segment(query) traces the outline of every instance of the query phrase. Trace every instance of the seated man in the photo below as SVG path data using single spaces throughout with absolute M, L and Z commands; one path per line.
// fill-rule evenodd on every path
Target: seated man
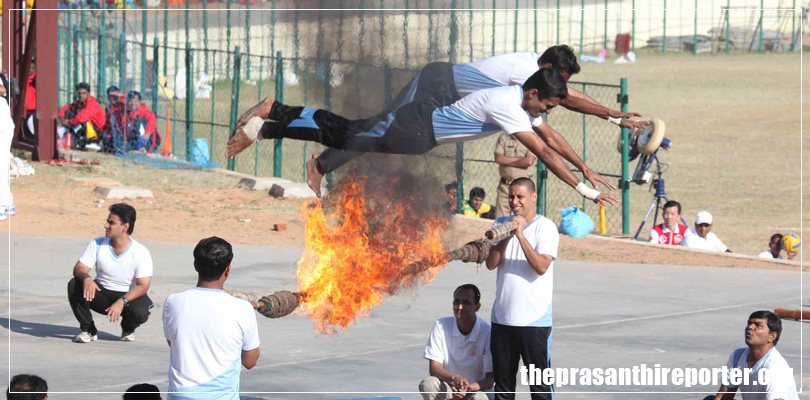
M 697 235 L 689 235 L 684 238 L 683 242 L 683 246 L 692 248 L 722 252 L 731 252 L 726 245 L 713 233 L 711 231 L 713 227 L 713 217 L 708 211 L 703 211 L 698 213 L 696 217 L 695 228 Z
M 150 153 L 160 146 L 161 140 L 160 136 L 157 130 L 157 123 L 155 114 L 147 108 L 145 104 L 141 102 L 141 96 L 139 92 L 135 91 L 130 91 L 127 95 L 127 116 L 126 120 L 128 136 L 126 140 L 132 140 L 136 150 L 144 150 Z
M 722 377 L 723 382 L 714 400 L 732 400 L 738 388 L 743 400 L 799 400 L 798 396 L 793 371 L 775 347 L 780 337 L 782 328 L 780 319 L 769 311 L 756 311 L 749 316 L 745 332 L 745 347 L 734 350 L 727 361 L 728 373 Z M 769 370 L 770 382 L 766 384 L 758 382 L 762 369 Z M 739 370 L 743 373 L 732 373 L 732 370 Z M 751 375 L 745 379 L 746 370 Z
M 668 245 L 680 246 L 686 236 L 695 235 L 687 226 L 679 223 L 681 218 L 681 205 L 676 201 L 671 200 L 664 203 L 662 217 L 664 222 L 654 227 L 650 232 L 649 242 Z
M 528 79 L 523 86 L 507 86 L 477 91 L 448 106 L 441 107 L 431 100 L 411 102 L 399 108 L 396 113 L 383 118 L 379 116 L 357 120 L 350 120 L 325 110 L 288 106 L 271 99 L 262 102 L 250 112 L 256 114 L 227 145 L 226 156 L 231 159 L 258 139 L 287 138 L 319 142 L 327 146 L 357 152 L 376 152 L 396 154 L 422 154 L 441 144 L 475 140 L 503 131 L 507 134 L 513 135 L 535 154 L 549 169 L 583 196 L 599 204 L 615 204 L 618 200 L 614 195 L 600 193 L 578 181 L 557 152 L 546 145 L 533 129 L 544 124 L 541 114 L 551 112 L 567 94 L 565 82 L 559 72 L 551 68 L 542 68 Z M 312 165 L 308 164 L 307 174 L 314 173 Z M 269 118 L 278 122 L 264 122 L 262 118 Z
M 121 316 L 121 341 L 135 341 L 134 330 L 147 321 L 153 303 L 147 295 L 151 282 L 153 267 L 151 255 L 147 248 L 130 237 L 134 229 L 136 218 L 136 211 L 132 206 L 122 203 L 110 206 L 105 229 L 105 236 L 92 240 L 73 269 L 73 277 L 68 284 L 68 295 L 70 304 L 76 318 L 80 324 L 81 332 L 74 337 L 73 342 L 86 343 L 97 340 L 97 330 L 90 311 L 106 314 L 110 321 L 115 322 Z M 90 271 L 94 267 L 96 271 L 96 279 L 90 277 Z
M 489 204 L 485 203 L 484 201 L 486 194 L 483 188 L 475 187 L 471 189 L 468 200 L 464 203 L 463 214 L 470 217 L 490 219 L 494 219 L 494 212 Z
M 125 94 L 121 92 L 117 86 L 113 85 L 108 87 L 106 91 L 107 99 L 107 106 L 105 110 L 105 127 L 102 133 L 102 151 L 109 153 L 115 152 L 116 148 L 121 149 L 123 138 L 123 129 L 121 125 L 124 119 L 125 105 Z
M 480 308 L 480 291 L 475 285 L 467 284 L 458 287 L 454 293 L 453 308 L 454 316 L 437 319 L 425 348 L 424 357 L 429 360 L 429 376 L 420 382 L 419 389 L 424 400 L 450 400 L 446 393 L 452 390 L 454 398 L 472 400 L 486 400 L 487 396 L 481 391 L 491 388 L 494 384 L 490 346 L 490 325 L 475 314 Z
M 458 192 L 458 183 L 455 181 L 445 185 L 446 201 L 445 205 L 445 209 L 452 215 L 457 213 L 458 209 L 458 198 L 457 200 Z
M 58 130 L 59 138 L 68 133 L 72 134 L 74 147 L 79 150 L 84 150 L 89 144 L 91 149 L 97 150 L 101 148 L 96 142 L 98 141 L 98 133 L 104 129 L 106 117 L 104 111 L 94 96 L 90 95 L 90 87 L 88 83 L 83 82 L 76 85 L 77 96 L 77 100 L 70 104 L 64 106 L 60 109 L 58 115 L 62 127 Z
M 784 259 L 784 257 L 781 253 L 782 247 L 782 243 L 781 245 L 783 234 L 777 233 L 771 236 L 769 244 L 769 250 L 763 251 L 757 256 L 761 258 L 778 259 Z

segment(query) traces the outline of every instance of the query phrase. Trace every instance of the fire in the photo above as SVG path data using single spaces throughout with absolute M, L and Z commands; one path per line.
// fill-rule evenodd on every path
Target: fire
M 386 294 L 392 294 L 421 280 L 430 281 L 436 275 L 435 267 L 421 274 L 401 276 L 401 271 L 410 263 L 425 259 L 430 267 L 446 264 L 446 260 L 440 234 L 449 222 L 435 215 L 429 216 L 420 206 L 420 198 L 395 200 L 386 190 L 381 190 L 375 185 L 374 198 L 364 195 L 364 188 L 371 185 L 367 178 L 352 177 L 343 183 L 333 214 L 326 216 L 321 204 L 302 206 L 301 215 L 306 227 L 305 251 L 298 264 L 298 289 L 302 296 L 300 313 L 308 315 L 320 333 L 332 335 L 339 330 L 345 330 L 356 318 L 368 316 L 372 308 L 382 302 Z

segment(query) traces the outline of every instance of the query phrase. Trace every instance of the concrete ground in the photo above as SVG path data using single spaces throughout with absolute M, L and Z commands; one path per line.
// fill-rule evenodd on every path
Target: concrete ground
M 751 311 L 781 307 L 794 309 L 808 304 L 810 282 L 804 282 L 804 297 L 800 297 L 800 272 L 707 267 L 685 267 L 574 262 L 560 261 L 555 264 L 553 367 L 631 367 L 642 364 L 669 367 L 720 367 L 733 349 L 743 346 L 745 320 Z M 156 272 L 149 295 L 157 305 L 149 321 L 137 331 L 137 342 L 119 342 L 120 328 L 96 315 L 100 341 L 89 344 L 73 344 L 70 339 L 79 331 L 66 299 L 66 285 L 73 265 L 89 240 L 15 236 L 10 238 L 11 262 L 10 274 L 4 247 L 9 236 L 0 235 L 0 273 L 11 281 L 2 283 L 0 340 L 11 342 L 0 363 L 0 374 L 36 373 L 48 380 L 52 399 L 116 399 L 130 385 L 149 381 L 166 391 L 169 352 L 162 334 L 161 305 L 168 295 L 191 288 L 197 279 L 192 266 L 192 245 L 143 241 L 153 254 Z M 262 355 L 256 368 L 242 373 L 241 388 L 245 398 L 330 399 L 389 395 L 418 400 L 417 383 L 427 375 L 427 361 L 422 358 L 423 348 L 434 319 L 452 314 L 452 290 L 461 283 L 474 283 L 482 289 L 481 317 L 489 320 L 496 274 L 471 264 L 453 263 L 439 273 L 434 281 L 390 298 L 342 334 L 332 337 L 317 334 L 311 321 L 295 314 L 275 321 L 259 316 Z M 295 263 L 302 249 L 265 246 L 236 246 L 232 276 L 225 287 L 262 293 L 295 288 Z M 645 398 L 700 399 L 717 387 L 632 387 L 577 386 L 557 388 L 560 398 L 628 398 L 623 392 L 643 393 Z M 778 348 L 794 370 L 798 386 L 810 387 L 810 376 L 799 369 L 803 361 L 810 361 L 810 353 L 802 355 L 802 322 L 783 321 L 784 330 Z M 72 394 L 59 392 L 114 392 L 105 394 Z M 287 394 L 254 392 L 333 392 Z M 528 400 L 528 393 L 516 397 Z M 6 310 L 10 298 L 11 314 Z

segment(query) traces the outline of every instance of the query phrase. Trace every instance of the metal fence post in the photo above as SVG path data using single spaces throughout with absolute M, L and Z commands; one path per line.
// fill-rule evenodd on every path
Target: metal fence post
M 97 85 L 101 88 L 106 89 L 106 65 L 107 61 L 106 32 L 106 27 L 107 23 L 105 7 L 106 6 L 105 1 L 101 1 L 101 23 L 98 32 L 98 40 L 97 44 L 98 48 L 98 67 L 97 65 L 98 72 Z M 68 46 L 67 56 L 72 52 L 72 48 Z M 70 90 L 71 86 L 68 86 L 68 90 Z M 65 67 L 69 67 L 68 63 Z
M 697 0 L 695 0 L 694 24 L 693 43 L 693 55 L 697 55 L 698 53 L 698 44 L 697 40 L 698 26 L 698 7 L 697 9 L 698 4 Z
M 604 30 L 603 49 L 607 50 L 608 46 L 607 47 L 608 39 L 608 0 L 605 0 L 604 20 Z
M 587 166 L 587 125 L 586 114 L 582 114 L 582 160 Z M 583 197 L 582 210 L 586 212 L 586 208 L 588 200 Z M 582 92 L 583 94 L 587 95 L 587 84 L 583 83 Z
M 451 63 L 455 64 L 457 55 L 457 49 L 456 51 L 458 36 L 458 28 L 456 12 L 456 0 L 452 0 L 451 5 L 451 16 L 449 38 L 449 46 L 448 57 Z
M 759 29 L 758 52 L 762 54 L 763 47 L 763 43 L 764 21 L 764 0 L 760 0 L 760 10 Z
M 726 35 L 725 51 L 727 55 L 730 53 L 730 0 L 727 0 L 726 13 L 726 32 L 725 37 Z
M 546 194 L 547 170 L 545 166 L 542 162 L 538 160 L 536 165 L 537 183 L 537 193 L 538 195 L 536 203 L 536 212 L 541 215 L 545 216 L 546 206 Z M 542 116 L 544 123 L 548 123 L 547 122 L 548 115 L 544 113 Z
M 234 55 L 233 66 L 232 96 L 231 97 L 230 124 L 229 126 L 230 130 L 229 139 L 233 137 L 236 132 L 236 124 L 238 117 L 238 106 L 240 82 L 241 60 L 241 55 L 239 46 L 236 46 Z M 228 169 L 232 171 L 235 169 L 235 158 L 233 158 L 228 160 Z
M 456 201 L 457 203 L 457 214 L 463 214 L 464 200 L 463 202 L 464 194 L 463 174 L 464 160 L 464 142 L 456 142 L 455 167 L 456 171 L 457 191 Z
M 796 48 L 796 30 L 795 26 L 796 20 L 796 0 L 793 0 L 792 4 L 791 21 L 792 26 L 791 33 L 792 31 L 791 46 L 791 51 L 794 51 Z
M 246 63 L 246 80 L 250 81 L 251 58 L 250 55 L 250 27 L 251 29 L 250 14 L 251 14 L 250 9 L 251 0 L 246 0 L 245 3 L 247 9 L 245 13 L 245 47 L 247 56 Z
M 276 54 L 276 95 L 275 97 L 278 102 L 283 103 L 284 94 L 283 63 L 282 52 L 279 50 Z M 274 154 L 273 177 L 281 177 L 282 173 L 282 138 L 278 138 L 274 140 Z
M 159 88 L 157 77 L 159 72 L 159 39 L 156 35 L 153 40 L 153 78 L 151 83 L 152 89 L 152 111 L 157 112 Z
M 584 53 L 584 31 L 585 11 L 585 0 L 581 0 L 581 10 L 580 33 L 580 40 L 579 53 L 581 57 Z
M 126 37 L 123 31 L 119 37 L 119 84 L 124 92 L 127 92 L 132 89 L 127 89 L 126 72 Z
M 146 51 L 147 45 L 148 15 L 148 11 L 147 7 L 146 0 L 142 0 L 142 24 L 141 59 L 141 64 L 140 85 L 141 91 L 146 91 Z
M 186 73 L 186 161 L 192 161 L 193 157 L 193 128 L 194 106 L 194 80 L 193 55 L 190 43 L 186 43 L 185 61 Z
M 621 128 L 622 144 L 622 179 L 621 183 L 622 197 L 622 230 L 623 234 L 630 234 L 629 207 L 629 189 L 630 185 L 629 178 L 629 129 Z M 621 87 L 620 92 L 620 97 L 621 109 L 624 113 L 628 111 L 629 98 L 628 93 L 627 78 L 621 78 L 620 83 Z
M 496 44 L 496 14 L 497 0 L 492 0 L 492 21 L 491 26 L 492 26 L 491 30 L 492 34 L 491 49 L 491 55 L 495 56 Z
M 635 36 L 636 28 L 636 19 L 635 0 L 632 0 L 632 6 L 631 27 L 631 51 L 635 52 L 635 46 L 636 34 Z
M 164 29 L 163 36 L 165 41 L 163 51 L 163 61 L 164 59 L 163 68 L 163 75 L 168 77 L 167 68 L 168 63 L 168 59 L 167 52 L 169 43 L 168 42 L 168 23 L 169 19 L 168 0 L 163 1 L 164 6 L 163 25 L 163 31 Z
M 85 58 L 87 54 L 86 48 L 86 44 L 87 26 L 84 9 L 84 5 L 80 4 L 79 8 L 80 16 L 80 27 L 81 35 L 80 33 L 81 41 L 81 49 L 82 65 L 86 66 Z M 81 68 L 82 81 L 87 82 L 87 68 Z
M 207 73 L 209 70 L 209 63 L 208 40 L 208 0 L 203 0 L 203 32 L 204 62 L 204 71 Z
M 560 24 L 560 0 L 557 0 L 557 5 L 556 26 L 556 43 L 554 44 L 558 45 L 561 43 Z M 536 16 L 534 21 L 535 27 L 535 29 L 537 25 Z M 535 16 L 536 14 L 536 9 L 535 11 Z M 535 52 L 537 52 L 536 49 Z
M 263 67 L 264 61 L 262 56 L 259 56 L 259 64 L 258 87 L 257 102 L 262 102 L 263 80 Z M 258 176 L 259 156 L 260 145 L 256 142 L 255 149 L 254 175 L 254 176 Z M 250 57 L 250 55 L 247 56 Z
M 78 61 L 79 57 L 78 51 L 75 51 L 72 58 L 73 66 L 72 64 L 73 72 L 73 86 L 77 85 L 79 82 L 79 77 L 78 73 L 79 69 L 79 65 Z M 73 38 L 74 42 L 72 48 L 76 50 L 76 43 L 75 41 L 78 35 L 78 27 L 74 25 L 73 30 Z

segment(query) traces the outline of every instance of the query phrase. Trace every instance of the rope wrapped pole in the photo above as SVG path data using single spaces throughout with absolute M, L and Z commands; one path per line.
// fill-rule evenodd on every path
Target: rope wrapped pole
M 454 261 L 473 262 L 480 264 L 486 261 L 491 244 L 505 239 L 511 236 L 513 232 L 517 227 L 517 223 L 510 220 L 485 232 L 485 239 L 479 239 L 466 244 L 445 254 L 446 262 Z M 306 294 L 304 293 L 282 290 L 269 295 L 258 298 L 256 295 L 236 292 L 227 292 L 233 296 L 248 301 L 261 314 L 269 318 L 279 318 L 290 314 L 296 309 Z M 429 259 L 424 259 L 406 266 L 400 273 L 401 277 L 417 274 L 438 266 Z

